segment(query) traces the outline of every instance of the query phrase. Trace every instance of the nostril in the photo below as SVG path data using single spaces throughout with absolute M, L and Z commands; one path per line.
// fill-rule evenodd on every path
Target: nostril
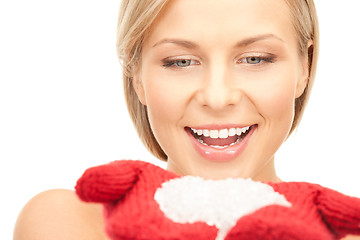
M 237 105 L 241 100 L 241 92 L 239 91 L 215 91 L 212 93 L 205 93 L 201 94 L 198 98 L 198 102 L 204 107 L 213 108 L 211 109 L 219 110 L 230 107 L 233 107 Z
M 229 106 L 234 106 L 239 103 L 241 99 L 242 91 L 240 88 L 239 83 L 234 80 L 235 78 L 234 76 L 230 76 L 225 67 L 220 69 L 218 68 L 209 70 L 203 78 L 202 82 L 198 89 L 196 93 L 196 98 L 198 102 L 201 106 L 205 106 L 212 109 L 219 110 Z

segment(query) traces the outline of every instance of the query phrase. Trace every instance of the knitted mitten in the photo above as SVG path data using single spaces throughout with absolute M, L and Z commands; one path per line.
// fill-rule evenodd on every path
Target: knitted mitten
M 304 240 L 327 240 L 340 239 L 347 234 L 360 234 L 360 199 L 349 197 L 335 191 L 313 184 L 302 182 L 263 183 L 240 179 L 233 179 L 213 181 L 190 176 L 181 177 L 148 163 L 137 161 L 117 161 L 112 163 L 88 169 L 77 182 L 76 191 L 78 195 L 83 201 L 103 203 L 106 230 L 111 239 L 163 240 L 168 239 L 177 240 L 223 240 Z M 216 216 L 203 221 L 204 216 L 214 214 Z M 168 197 L 166 192 L 170 192 L 170 198 Z M 178 212 L 174 214 L 176 207 Z
M 116 240 L 133 240 L 137 239 L 146 240 L 163 240 L 167 239 L 178 240 L 204 240 L 215 239 L 217 232 L 216 228 L 200 222 L 192 224 L 184 224 L 176 223 L 165 217 L 163 213 L 154 199 L 156 189 L 160 187 L 162 183 L 178 176 L 162 169 L 151 164 L 139 161 L 117 161 L 112 163 L 88 169 L 78 181 L 76 188 L 76 192 L 83 201 L 90 202 L 104 203 L 104 214 L 106 231 L 111 239 Z
M 261 209 L 252 214 L 239 219 L 236 225 L 227 236 L 226 240 L 237 240 L 242 239 L 253 240 L 257 239 L 270 240 L 299 240 L 303 239 L 310 240 L 327 240 L 340 239 L 349 234 L 360 235 L 360 199 L 347 196 L 335 191 L 315 184 L 311 184 L 303 182 L 285 182 L 281 183 L 268 183 L 273 187 L 275 191 L 285 195 L 287 200 L 293 205 L 289 208 L 278 206 L 269 206 Z

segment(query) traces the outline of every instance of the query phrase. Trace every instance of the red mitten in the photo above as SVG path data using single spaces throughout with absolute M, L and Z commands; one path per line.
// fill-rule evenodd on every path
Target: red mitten
M 168 239 L 177 240 L 224 240 L 301 240 L 328 240 L 339 239 L 347 234 L 360 234 L 360 199 L 348 197 L 329 189 L 314 184 L 294 182 L 286 183 L 267 183 L 255 182 L 249 179 L 205 180 L 198 177 L 189 176 L 181 177 L 148 163 L 137 161 L 118 161 L 110 164 L 96 167 L 87 170 L 79 180 L 76 189 L 77 193 L 82 200 L 86 201 L 103 203 L 105 207 L 105 216 L 106 230 L 111 239 L 163 240 Z
M 286 183 L 269 183 L 276 191 L 286 196 L 286 199 L 292 204 L 291 208 L 276 206 L 268 206 L 238 220 L 236 225 L 227 236 L 226 240 L 253 240 L 257 239 L 270 240 L 319 240 L 329 240 L 340 239 L 349 234 L 360 234 L 360 199 L 349 197 L 335 191 L 313 184 L 302 182 L 292 182 Z
M 347 196 L 333 190 L 326 188 L 321 188 L 320 186 L 319 194 L 316 200 L 317 207 L 322 216 L 324 221 L 334 233 L 334 234 L 340 238 L 348 234 L 360 235 L 360 199 L 353 197 Z
M 78 181 L 76 187 L 76 192 L 79 197 L 84 201 L 89 202 L 95 202 L 102 203 L 116 201 L 122 198 L 124 194 L 132 188 L 136 183 L 141 173 L 143 166 L 147 163 L 138 161 L 137 162 L 121 161 L 115 161 L 115 162 L 91 168 L 85 171 L 83 175 Z
M 103 203 L 106 231 L 111 239 L 116 240 L 155 240 L 153 239 L 162 240 L 168 239 L 177 240 L 204 240 L 215 239 L 217 229 L 204 223 L 184 224 L 176 223 L 165 216 L 154 199 L 155 192 L 163 183 L 178 176 L 162 169 L 151 164 L 139 161 L 117 161 L 106 165 L 95 167 L 88 169 L 78 181 L 76 188 L 76 192 L 81 199 L 87 202 L 96 202 Z

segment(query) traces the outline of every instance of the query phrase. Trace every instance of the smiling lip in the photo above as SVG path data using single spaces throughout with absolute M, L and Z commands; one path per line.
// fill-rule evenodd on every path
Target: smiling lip
M 249 130 L 247 134 L 240 142 L 230 146 L 225 147 L 220 149 L 202 144 L 192 135 L 190 128 L 185 128 L 193 146 L 198 153 L 204 158 L 211 161 L 220 162 L 224 162 L 229 161 L 234 159 L 243 152 L 247 145 L 252 135 L 256 129 L 258 125 L 252 125 Z M 196 127 L 196 129 L 222 129 L 220 126 L 208 126 Z M 224 128 L 230 128 L 228 126 Z M 239 128 L 244 127 L 243 125 Z

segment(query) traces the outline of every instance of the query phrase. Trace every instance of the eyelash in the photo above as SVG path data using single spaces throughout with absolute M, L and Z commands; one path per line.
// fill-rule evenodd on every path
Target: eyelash
M 175 67 L 182 68 L 188 67 L 192 65 L 194 65 L 194 64 L 191 64 L 195 62 L 195 66 L 196 65 L 199 65 L 199 63 L 196 63 L 197 61 L 191 59 L 187 59 L 185 58 L 183 59 L 172 59 L 174 60 L 168 59 L 164 59 L 163 62 L 163 67 L 167 68 L 171 67 Z M 184 61 L 190 61 L 190 64 L 188 65 L 183 67 L 179 66 L 180 65 L 176 64 Z
M 275 59 L 275 56 L 271 55 L 266 57 L 260 56 L 252 56 L 244 57 L 235 62 L 241 64 L 245 64 L 256 66 L 260 66 L 267 63 L 274 63 Z M 174 67 L 177 68 L 186 68 L 194 65 L 198 65 L 200 64 L 198 61 L 186 58 L 182 58 L 184 59 L 166 59 L 162 60 L 163 64 L 162 66 L 166 68 Z M 190 61 L 188 65 L 184 66 L 179 66 L 179 62 L 185 64 L 184 60 L 185 61 Z M 249 60 L 253 60 L 253 61 L 257 60 L 260 62 L 256 63 L 249 63 Z
M 246 63 L 250 65 L 260 65 L 268 63 L 273 63 L 275 59 L 275 57 L 273 56 L 264 57 L 260 56 L 251 56 L 247 57 L 244 57 L 237 61 L 237 63 Z M 247 61 L 251 60 L 254 61 L 254 59 L 258 60 L 260 62 L 258 63 L 250 63 Z

